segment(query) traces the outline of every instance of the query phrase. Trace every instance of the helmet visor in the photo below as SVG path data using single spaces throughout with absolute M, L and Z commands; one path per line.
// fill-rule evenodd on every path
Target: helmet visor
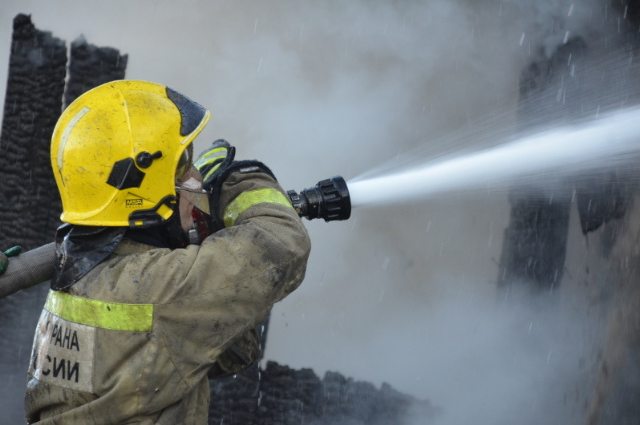
M 182 179 L 189 173 L 191 168 L 193 164 L 193 143 L 190 143 L 184 150 L 179 160 L 176 170 L 176 180 Z
M 187 201 L 206 214 L 211 215 L 209 203 L 209 197 L 207 192 L 203 188 L 202 177 L 199 171 L 191 164 L 187 169 L 180 174 L 177 173 L 175 189 L 178 194 Z M 179 165 L 178 171 L 180 171 L 180 167 Z

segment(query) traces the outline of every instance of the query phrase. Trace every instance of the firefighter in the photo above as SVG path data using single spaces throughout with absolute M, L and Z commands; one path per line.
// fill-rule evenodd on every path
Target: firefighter
M 291 292 L 302 282 L 311 245 L 303 224 L 270 170 L 258 161 L 234 161 L 235 150 L 224 141 L 216 142 L 197 162 L 199 169 L 192 164 L 193 141 L 208 121 L 210 111 L 166 86 L 140 81 L 118 81 L 105 84 L 82 95 L 62 113 L 52 136 L 51 161 L 63 205 L 62 224 L 56 234 L 56 270 L 34 337 L 25 402 L 27 422 L 45 424 L 206 424 L 209 402 L 209 378 L 237 373 L 257 361 L 260 352 L 256 327 L 265 319 L 273 305 Z

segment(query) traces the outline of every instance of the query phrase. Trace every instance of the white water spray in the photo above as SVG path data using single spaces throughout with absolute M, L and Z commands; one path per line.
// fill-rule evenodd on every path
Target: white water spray
M 521 183 L 557 181 L 559 177 L 575 176 L 597 170 L 606 169 L 627 164 L 640 153 L 640 109 L 629 109 L 591 122 L 540 133 L 520 139 L 506 145 L 443 161 L 396 174 L 348 183 L 353 207 L 427 197 L 441 193 L 484 187 L 488 189 L 506 187 Z

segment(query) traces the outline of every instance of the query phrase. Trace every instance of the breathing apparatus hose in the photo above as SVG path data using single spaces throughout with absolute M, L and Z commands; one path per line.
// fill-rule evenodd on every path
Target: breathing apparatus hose
M 9 266 L 4 274 L 0 278 L 0 299 L 12 294 L 20 290 L 34 286 L 45 281 L 50 280 L 53 275 L 55 258 L 55 245 L 52 241 L 51 243 L 44 245 L 29 251 L 24 252 L 17 256 L 10 259 Z

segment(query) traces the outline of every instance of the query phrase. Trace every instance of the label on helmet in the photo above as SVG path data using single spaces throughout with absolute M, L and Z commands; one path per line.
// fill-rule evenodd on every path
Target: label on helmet
M 46 383 L 85 392 L 93 392 L 93 384 L 92 377 L 94 358 L 95 328 L 67 321 L 48 311 L 43 309 L 36 331 L 30 363 L 29 372 L 34 378 Z
M 131 199 L 126 199 L 126 207 L 130 208 L 139 207 L 143 205 L 143 200 L 139 198 L 135 198 Z

